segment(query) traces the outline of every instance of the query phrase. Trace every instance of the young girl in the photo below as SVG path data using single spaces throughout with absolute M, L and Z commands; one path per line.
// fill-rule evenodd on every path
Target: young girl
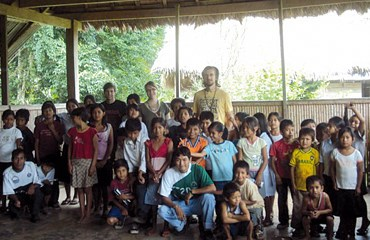
M 267 150 L 267 145 L 265 141 L 261 138 L 259 138 L 256 134 L 259 127 L 257 118 L 253 117 L 248 117 L 243 120 L 242 127 L 242 137 L 239 141 L 237 146 L 238 150 L 238 159 L 245 161 L 249 164 L 250 168 L 250 173 L 251 178 L 255 179 L 257 186 L 261 188 L 263 179 L 263 173 L 268 163 Z
M 71 177 L 68 170 L 68 150 L 70 142 L 70 140 L 67 135 L 68 130 L 74 126 L 70 115 L 73 110 L 79 107 L 78 103 L 76 99 L 69 99 L 66 103 L 66 108 L 67 112 L 59 114 L 58 115 L 62 124 L 63 124 L 64 130 L 63 139 L 64 143 L 63 146 L 61 162 L 62 162 L 61 167 L 61 173 L 59 178 L 60 182 L 61 180 L 64 184 L 66 195 L 66 199 L 60 204 L 63 205 L 76 205 L 78 202 L 77 197 L 77 193 L 75 190 L 72 201 L 71 198 Z
M 270 133 L 274 143 L 275 142 L 276 142 L 283 138 L 280 131 L 280 123 L 281 117 L 279 113 L 277 112 L 270 112 L 268 116 L 268 122 L 270 129 Z
M 56 115 L 56 109 L 54 104 L 50 101 L 45 101 L 41 107 L 42 113 L 42 117 L 40 118 L 40 122 L 37 123 L 34 131 L 35 143 L 35 152 L 36 162 L 39 166 L 39 164 L 45 161 L 53 161 L 55 168 L 55 173 L 57 180 L 60 176 L 61 165 L 60 156 L 60 146 L 63 141 L 63 126 L 59 119 Z M 60 208 L 58 201 L 59 197 L 59 181 L 55 181 L 53 184 L 53 192 L 50 201 L 49 205 L 56 209 Z
M 108 207 L 108 188 L 111 180 L 109 177 L 112 170 L 110 164 L 106 164 L 112 152 L 113 148 L 113 130 L 111 125 L 107 122 L 106 118 L 105 109 L 102 104 L 93 104 L 90 108 L 90 113 L 92 118 L 89 124 L 97 130 L 98 144 L 98 153 L 96 167 L 97 170 L 98 184 L 93 186 L 94 198 L 94 203 L 95 211 L 99 210 L 101 204 L 101 200 L 103 200 L 103 210 L 102 215 L 105 216 L 107 215 Z
M 3 112 L 2 116 L 2 120 L 4 124 L 3 129 L 0 130 L 0 188 L 0 192 L 2 203 L 1 212 L 6 212 L 6 196 L 2 195 L 3 181 L 3 173 L 5 169 L 11 166 L 12 162 L 11 158 L 12 156 L 12 151 L 20 147 L 22 139 L 22 135 L 21 131 L 14 126 L 15 115 L 12 110 L 8 109 Z
M 98 138 L 96 129 L 87 126 L 88 114 L 85 108 L 81 107 L 76 109 L 71 112 L 71 116 L 75 126 L 69 130 L 67 134 L 71 140 L 68 151 L 68 163 L 69 171 L 72 176 L 72 186 L 77 189 L 80 206 L 80 216 L 79 223 L 88 222 L 92 205 L 92 186 L 97 183 L 96 164 L 98 152 Z M 85 198 L 87 204 L 85 209 Z
M 228 138 L 228 140 L 234 142 L 236 145 L 237 143 L 237 142 L 240 138 L 240 130 L 243 119 L 250 115 L 246 114 L 248 113 L 242 112 L 237 112 L 235 115 L 235 121 L 237 125 L 237 129 L 236 127 L 229 131 Z
M 141 126 L 140 137 L 144 139 L 148 139 L 149 137 L 148 131 L 146 125 L 141 121 L 140 112 L 139 106 L 137 104 L 133 103 L 128 105 L 126 111 L 127 109 L 127 115 L 128 119 L 139 119 L 141 122 Z M 120 124 L 119 128 L 123 128 L 127 125 L 126 124 L 127 119 Z
M 166 127 L 166 121 L 162 118 L 153 118 L 151 125 L 152 133 L 152 138 L 145 142 L 146 150 L 146 161 L 147 173 L 149 174 L 149 178 L 145 200 L 145 204 L 152 205 L 152 228 L 149 229 L 146 234 L 151 235 L 155 234 L 156 230 L 158 205 L 160 202 L 157 196 L 157 192 L 159 187 L 160 181 L 163 174 L 170 164 L 172 156 L 173 150 L 173 143 L 170 138 L 165 137 L 164 135 Z
M 348 235 L 351 239 L 355 237 L 356 215 L 356 205 L 355 207 L 356 198 L 360 196 L 361 192 L 361 185 L 363 177 L 363 158 L 360 152 L 352 146 L 355 137 L 351 127 L 345 127 L 340 130 L 338 135 L 339 141 L 339 147 L 334 149 L 331 155 L 331 162 L 330 167 L 333 184 L 335 190 L 338 191 L 338 205 L 340 220 L 340 229 L 338 229 L 339 233 L 341 239 L 347 239 Z
M 256 135 L 262 139 L 266 141 L 266 150 L 269 163 L 267 165 L 263 173 L 263 180 L 264 184 L 260 191 L 261 194 L 264 199 L 265 206 L 266 216 L 263 223 L 264 226 L 269 226 L 273 225 L 272 218 L 273 206 L 276 187 L 275 175 L 271 167 L 271 161 L 269 153 L 270 152 L 270 148 L 273 142 L 271 135 L 268 131 L 268 126 L 266 116 L 262 113 L 257 113 L 253 116 L 256 117 L 259 123 L 259 128 L 257 131 Z

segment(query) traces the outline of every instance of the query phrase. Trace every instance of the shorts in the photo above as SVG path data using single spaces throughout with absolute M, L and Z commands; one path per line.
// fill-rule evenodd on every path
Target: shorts
M 112 207 L 109 212 L 107 216 L 107 218 L 116 218 L 120 220 L 121 221 L 123 221 L 126 216 L 122 215 L 121 210 L 116 206 L 112 206 Z

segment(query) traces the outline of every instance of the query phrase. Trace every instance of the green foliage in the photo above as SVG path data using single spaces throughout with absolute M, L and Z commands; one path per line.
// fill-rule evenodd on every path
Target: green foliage
M 144 99 L 146 95 L 143 86 L 149 79 L 158 83 L 161 77 L 157 74 L 151 74 L 150 70 L 163 43 L 164 35 L 164 27 L 138 31 L 124 31 L 105 29 L 97 31 L 93 28 L 79 34 L 79 73 L 81 98 L 88 94 L 94 95 L 99 102 L 103 99 L 102 88 L 105 82 L 114 82 L 117 87 L 117 98 L 125 100 L 130 93 L 136 92 Z M 10 87 L 10 104 L 30 104 L 41 103 L 48 99 L 57 102 L 65 102 L 67 98 L 65 30 L 44 26 L 33 35 L 29 41 L 24 44 L 10 64 L 9 71 Z

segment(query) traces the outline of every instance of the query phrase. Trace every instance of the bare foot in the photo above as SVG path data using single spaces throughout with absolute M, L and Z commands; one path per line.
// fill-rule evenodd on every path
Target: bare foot
M 151 228 L 146 231 L 145 235 L 149 236 L 153 236 L 153 235 L 157 234 L 156 228 Z
M 78 221 L 79 224 L 83 223 L 83 222 L 85 218 L 85 217 L 83 214 Z

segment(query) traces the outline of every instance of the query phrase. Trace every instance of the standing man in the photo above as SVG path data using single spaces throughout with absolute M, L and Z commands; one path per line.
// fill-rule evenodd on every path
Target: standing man
M 219 121 L 225 125 L 226 121 L 230 121 L 236 126 L 233 114 L 233 109 L 229 94 L 221 89 L 218 81 L 219 75 L 219 71 L 216 67 L 212 66 L 207 66 L 202 72 L 203 82 L 205 89 L 198 91 L 194 96 L 194 101 L 193 110 L 197 118 L 202 111 L 211 111 L 214 115 L 214 120 Z
M 178 233 L 184 232 L 186 228 L 186 222 L 188 217 L 194 214 L 202 217 L 202 224 L 204 230 L 202 239 L 210 240 L 214 239 L 212 232 L 213 226 L 213 220 L 215 205 L 215 199 L 213 193 L 216 189 L 215 185 L 203 167 L 195 164 L 191 164 L 191 155 L 190 151 L 187 147 L 181 146 L 175 150 L 173 158 L 175 166 L 165 171 L 158 192 L 162 198 L 163 204 L 158 211 L 159 216 L 169 223 L 175 230 Z M 165 224 L 162 235 L 163 237 L 167 237 L 170 233 L 168 228 Z

